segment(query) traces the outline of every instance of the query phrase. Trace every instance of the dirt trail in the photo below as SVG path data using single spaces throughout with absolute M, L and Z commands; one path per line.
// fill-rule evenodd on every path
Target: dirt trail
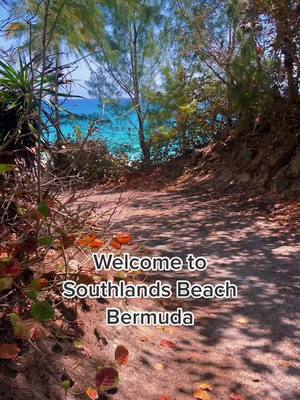
M 188 279 L 195 283 L 215 283 L 229 279 L 239 287 L 239 297 L 234 300 L 188 300 L 182 303 L 183 308 L 194 312 L 197 321 L 193 328 L 182 327 L 164 333 L 155 328 L 135 327 L 115 329 L 113 333 L 107 330 L 113 346 L 125 342 L 131 353 L 129 366 L 122 370 L 122 381 L 120 390 L 113 398 L 118 399 L 158 400 L 162 396 L 169 396 L 174 400 L 191 400 L 194 385 L 199 382 L 209 382 L 212 386 L 211 399 L 227 400 L 232 392 L 244 395 L 247 400 L 300 400 L 300 366 L 299 341 L 300 241 L 298 236 L 279 230 L 275 223 L 269 220 L 267 204 L 262 200 L 249 209 L 246 196 L 227 193 L 220 195 L 212 188 L 187 192 L 125 192 L 122 197 L 128 201 L 121 215 L 121 220 L 114 229 L 130 230 L 138 242 L 146 241 L 145 254 L 185 257 L 189 252 L 197 256 L 207 256 L 210 267 L 203 273 L 166 273 L 150 277 L 174 284 L 177 279 Z M 121 309 L 149 309 L 164 310 L 158 301 L 131 301 Z M 159 345 L 161 339 L 171 340 L 177 344 L 177 350 L 165 349 Z M 119 193 L 95 196 L 93 200 L 107 199 L 112 203 L 118 199 Z M 151 342 L 142 342 L 140 338 L 147 335 Z M 163 369 L 156 371 L 156 363 L 163 364 Z
M 83 305 L 65 302 L 60 304 L 59 311 L 65 319 L 69 320 L 75 336 L 83 345 L 85 349 L 75 349 L 72 340 L 58 340 L 54 337 L 38 343 L 38 348 L 29 345 L 17 362 L 4 364 L 0 374 L 0 400 L 60 400 L 65 398 L 59 383 L 67 374 L 76 384 L 68 394 L 67 400 L 86 399 L 85 391 L 88 385 L 93 387 L 96 367 L 113 363 L 115 346 L 125 344 L 130 353 L 129 364 L 120 369 L 120 389 L 110 398 L 116 400 L 159 400 L 163 396 L 168 396 L 173 400 L 191 400 L 196 383 L 204 382 L 211 383 L 210 400 L 228 400 L 231 393 L 243 395 L 246 400 L 300 400 L 300 365 L 299 342 L 300 238 L 281 229 L 270 219 L 269 204 L 263 199 L 249 203 L 249 195 L 235 194 L 234 189 L 226 192 L 209 185 L 189 191 L 149 192 L 127 191 L 121 195 L 126 204 L 114 216 L 116 222 L 112 229 L 116 232 L 131 231 L 137 244 L 145 243 L 142 254 L 186 257 L 190 253 L 208 258 L 210 267 L 203 273 L 188 272 L 153 274 L 147 280 L 161 279 L 174 285 L 177 279 L 188 279 L 194 283 L 217 283 L 229 279 L 238 286 L 239 294 L 236 300 L 190 300 L 180 302 L 180 307 L 195 314 L 196 322 L 194 327 L 178 327 L 163 331 L 154 327 L 133 326 L 112 328 L 105 325 L 105 307 L 117 306 L 123 310 L 163 310 L 178 305 L 171 300 L 163 303 L 157 300 L 99 301 L 88 301 Z M 94 192 L 89 200 L 112 209 L 118 202 L 120 192 Z M 176 350 L 159 346 L 162 339 L 173 341 L 177 346 Z

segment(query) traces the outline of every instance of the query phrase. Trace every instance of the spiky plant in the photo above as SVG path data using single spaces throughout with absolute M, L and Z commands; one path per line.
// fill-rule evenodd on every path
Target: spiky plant
M 13 164 L 18 160 L 23 159 L 29 168 L 34 164 L 35 154 L 33 151 L 37 141 L 38 113 L 39 94 L 41 86 L 41 78 L 38 74 L 34 77 L 29 66 L 20 60 L 18 69 L 6 63 L 0 61 L 0 162 Z M 56 77 L 52 74 L 47 74 L 43 79 L 43 97 L 52 93 Z

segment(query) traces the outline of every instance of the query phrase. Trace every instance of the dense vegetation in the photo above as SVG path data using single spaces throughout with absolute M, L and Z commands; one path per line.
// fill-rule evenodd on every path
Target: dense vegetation
M 80 1 L 70 2 L 59 0 L 43 2 L 38 6 L 33 0 L 26 2 L 15 2 L 11 10 L 13 21 L 4 25 L 3 30 L 10 37 L 18 37 L 22 46 L 14 51 L 14 62 L 18 70 L 17 52 L 28 70 L 28 76 L 32 76 L 29 65 L 30 60 L 35 69 L 41 69 L 43 62 L 45 73 L 50 69 L 56 76 L 57 82 L 53 85 L 52 103 L 54 110 L 51 121 L 57 132 L 57 140 L 63 140 L 63 134 L 60 127 L 58 91 L 59 79 L 65 74 L 68 79 L 67 66 L 63 64 L 63 53 L 68 52 L 84 56 L 91 55 L 93 71 L 90 83 L 91 93 L 96 94 L 103 103 L 120 96 L 131 99 L 128 111 L 136 113 L 137 119 L 136 129 L 145 163 L 188 153 L 206 143 L 219 134 L 241 124 L 252 129 L 271 111 L 276 103 L 297 104 L 299 92 L 299 3 L 295 1 L 255 1 L 237 0 L 217 2 L 213 1 L 176 1 L 172 2 L 152 1 L 91 2 L 87 5 Z M 4 60 L 11 62 L 7 52 Z

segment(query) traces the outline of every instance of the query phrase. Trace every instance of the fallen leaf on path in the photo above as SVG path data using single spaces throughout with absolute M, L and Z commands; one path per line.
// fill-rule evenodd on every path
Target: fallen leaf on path
M 174 342 L 166 340 L 165 341 L 164 339 L 160 341 L 160 345 L 163 347 L 164 347 L 168 348 L 173 349 L 177 348 L 177 346 Z
M 15 260 L 9 260 L 5 261 L 2 261 L 0 264 L 0 276 L 6 277 L 10 277 L 15 279 L 20 274 L 22 270 L 21 266 L 19 262 Z
M 127 273 L 124 271 L 118 271 L 115 275 L 114 277 L 117 279 L 122 280 L 126 280 L 127 278 Z
M 279 360 L 278 363 L 278 365 L 285 368 L 289 368 L 292 367 L 292 363 L 288 361 L 284 360 Z
M 115 388 L 118 384 L 119 380 L 119 376 L 118 372 L 115 368 L 109 367 L 103 367 L 96 375 L 96 380 L 95 378 L 96 385 L 100 393 L 101 392 L 106 391 Z
M 4 277 L 0 278 L 0 292 L 4 290 L 11 289 L 14 283 L 14 278 L 10 277 Z
M 115 249 L 119 250 L 122 249 L 122 244 L 121 244 L 117 241 L 114 239 L 112 239 L 111 244 L 111 246 Z
M 37 291 L 41 291 L 41 289 L 47 286 L 49 282 L 48 281 L 48 280 L 44 278 L 40 278 L 38 279 L 33 279 L 27 287 L 26 289 L 31 290 Z
M 154 366 L 154 369 L 158 371 L 159 371 L 164 369 L 164 365 L 160 363 L 156 363 Z
M 83 236 L 79 239 L 75 243 L 82 247 L 89 246 L 95 239 L 96 241 L 96 235 L 92 234 L 93 235 L 87 235 Z
M 50 332 L 41 324 L 35 320 L 33 319 L 29 319 L 21 322 L 20 325 L 21 332 L 20 335 L 16 335 L 19 337 L 23 339 L 30 340 L 28 339 L 34 340 L 38 340 L 43 339 L 49 336 Z
M 28 339 L 35 340 L 42 339 L 50 335 L 50 332 L 41 324 L 37 321 L 33 319 L 22 320 L 18 315 L 14 313 L 9 314 L 10 321 L 13 327 L 13 332 L 14 336 L 18 337 L 25 340 L 30 340 Z
M 201 382 L 203 383 L 199 383 L 196 385 L 197 389 L 205 390 L 210 391 L 212 391 L 212 387 L 209 383 Z
M 238 394 L 232 393 L 231 393 L 229 397 L 230 400 L 245 400 L 247 399 L 243 396 Z
M 175 328 L 174 328 L 171 326 L 162 326 L 158 325 L 157 327 L 156 325 L 156 329 L 165 333 L 170 334 L 174 333 L 175 332 Z
M 60 384 L 61 387 L 66 391 L 70 389 L 72 385 L 70 380 L 66 379 L 67 380 L 63 380 Z
M 22 322 L 21 318 L 15 312 L 11 312 L 13 313 L 8 314 L 8 316 L 12 325 L 13 328 L 13 332 L 14 336 L 19 337 L 21 334 L 23 329 Z
M 203 357 L 201 354 L 197 353 L 192 353 L 188 358 L 188 360 L 201 360 Z
M 127 233 L 125 233 L 117 235 L 114 239 L 119 243 L 123 245 L 129 244 L 133 239 L 131 235 Z
M 97 390 L 94 389 L 90 387 L 88 389 L 87 387 L 86 393 L 89 398 L 89 399 L 93 400 L 97 400 L 99 396 L 98 397 L 98 393 Z
M 0 347 L 0 359 L 15 359 L 19 353 L 20 352 L 20 348 L 17 343 L 10 343 L 8 344 L 1 344 Z
M 81 341 L 75 340 L 74 339 L 73 344 L 76 349 L 83 349 L 84 347 L 84 345 L 80 342 Z
M 144 275 L 145 274 L 144 272 L 140 270 L 135 270 L 137 271 L 129 271 L 129 273 L 127 273 L 131 276 L 129 277 L 137 278 Z
M 115 359 L 116 363 L 120 366 L 125 365 L 128 363 L 129 357 L 129 352 L 127 348 L 122 345 L 118 345 L 115 351 Z
M 208 391 L 200 389 L 199 389 L 194 392 L 193 397 L 199 400 L 210 400 L 210 395 Z
M 142 336 L 144 337 L 140 337 L 139 340 L 143 342 L 150 342 L 150 337 L 146 336 Z
M 89 247 L 96 249 L 99 248 L 103 247 L 105 243 L 100 239 L 94 239 L 89 245 Z
M 237 320 L 238 323 L 244 325 L 244 324 L 248 324 L 249 320 L 246 318 L 241 318 Z
M 53 318 L 54 316 L 54 310 L 52 306 L 49 302 L 45 301 L 39 301 L 41 302 L 37 302 L 33 303 L 31 310 L 31 315 L 38 321 L 47 321 Z

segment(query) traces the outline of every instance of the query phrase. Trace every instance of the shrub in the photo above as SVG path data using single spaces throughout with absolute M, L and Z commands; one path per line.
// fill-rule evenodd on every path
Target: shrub
M 79 143 L 71 140 L 63 143 L 58 150 L 54 150 L 49 163 L 50 170 L 54 175 L 65 176 L 68 174 L 70 180 L 76 178 L 86 183 L 91 182 L 96 182 L 103 183 L 111 179 L 119 178 L 126 167 L 126 159 L 121 157 L 113 157 L 109 152 L 105 143 L 101 140 L 90 140 L 83 143 Z

